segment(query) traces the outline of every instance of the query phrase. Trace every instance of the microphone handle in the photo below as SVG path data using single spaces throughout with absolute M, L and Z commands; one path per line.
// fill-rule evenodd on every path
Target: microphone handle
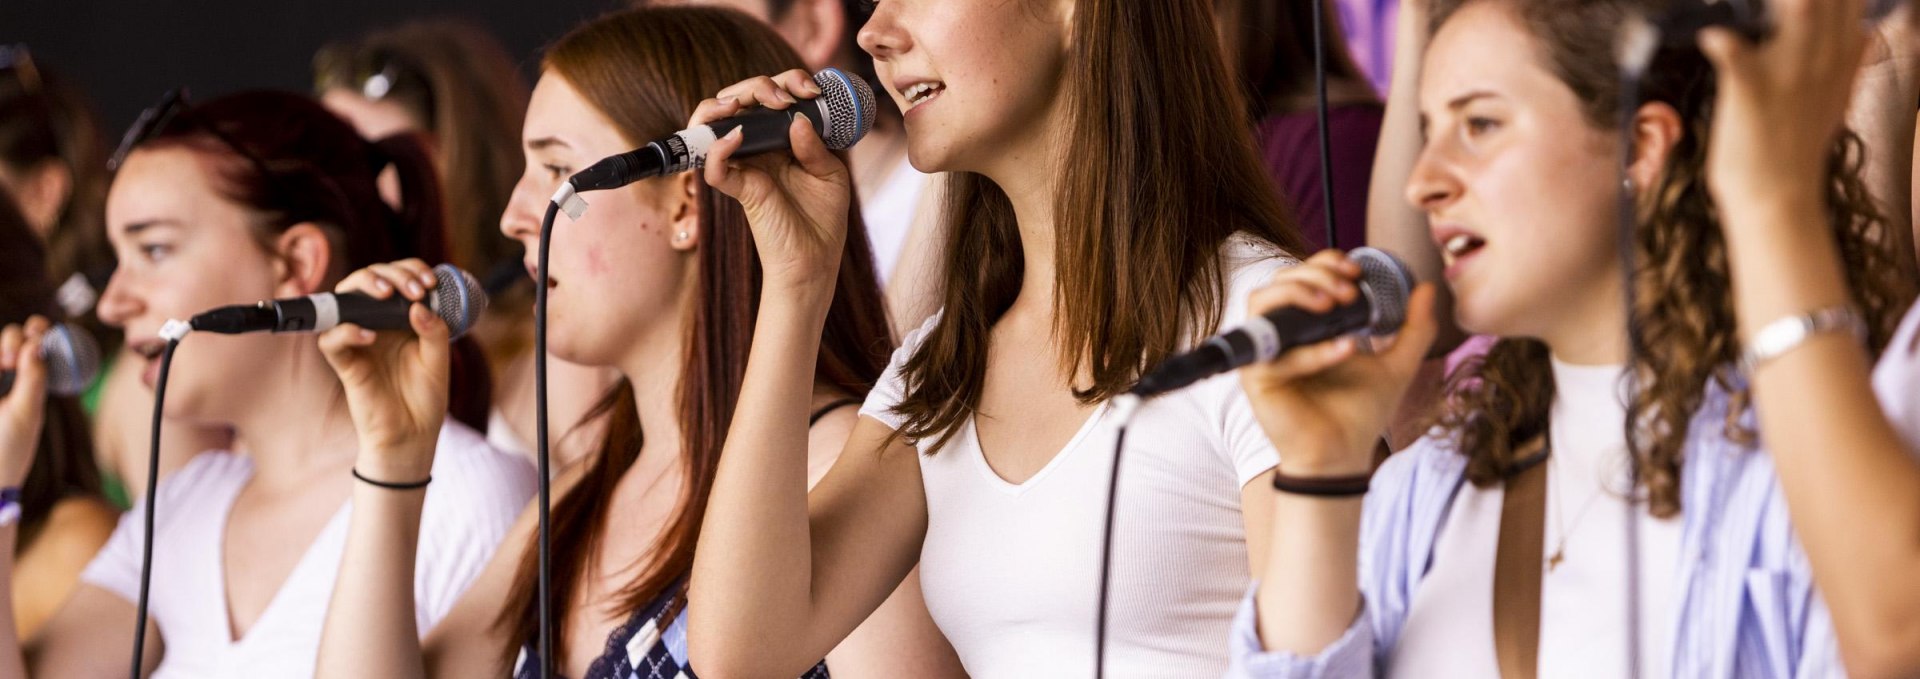
M 300 298 L 272 302 L 277 318 L 273 333 L 300 332 L 323 332 L 343 323 L 352 323 L 369 330 L 403 330 L 411 328 L 408 315 L 412 302 L 397 296 L 382 300 L 372 298 L 360 293 L 322 293 Z
M 1288 350 L 1325 341 L 1370 327 L 1372 319 L 1371 304 L 1364 297 L 1321 314 L 1290 306 L 1251 319 L 1241 328 L 1212 338 L 1195 349 L 1169 359 L 1143 377 L 1130 392 L 1144 398 L 1180 389 L 1202 380 L 1259 361 L 1269 360 Z
M 684 130 L 636 150 L 609 157 L 573 175 L 569 180 L 578 192 L 617 188 L 639 180 L 689 171 L 703 165 L 712 143 L 737 128 L 744 128 L 742 146 L 735 153 L 736 158 L 789 149 L 790 140 L 787 130 L 795 114 L 805 113 L 817 134 L 825 136 L 827 120 L 820 110 L 821 99 L 799 101 L 785 110 L 759 109 Z

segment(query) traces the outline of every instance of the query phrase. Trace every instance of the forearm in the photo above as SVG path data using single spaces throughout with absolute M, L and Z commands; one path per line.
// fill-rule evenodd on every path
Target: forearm
M 1331 498 L 1277 493 L 1274 504 L 1271 546 L 1257 595 L 1258 627 L 1265 649 L 1313 657 L 1341 638 L 1353 622 L 1361 601 L 1358 585 L 1359 536 L 1363 502 L 1361 498 Z M 1294 469 L 1283 459 L 1279 472 L 1292 476 L 1332 476 L 1366 472 L 1365 466 L 1348 469 Z M 1348 455 L 1345 459 L 1366 460 L 1366 455 Z
M 813 389 L 815 364 L 826 310 L 825 300 L 769 295 L 761 303 L 748 363 L 731 426 L 710 493 L 689 595 L 700 604 L 700 614 L 690 618 L 690 645 L 704 674 L 764 674 L 765 665 L 742 671 L 738 662 L 765 662 L 778 669 L 792 664 L 797 675 L 826 651 L 809 638 L 815 634 L 811 540 L 807 502 L 807 409 Z
M 25 660 L 14 616 L 0 614 L 0 679 L 23 679 L 27 676 Z M 0 549 L 0 574 L 5 574 L 5 583 L 11 583 L 14 575 L 16 555 L 12 545 L 16 544 L 18 532 L 18 522 L 0 529 L 0 544 L 6 545 L 6 549 Z M 12 588 L 8 586 L 0 586 L 0 611 L 12 611 L 14 607 Z
M 316 675 L 320 677 L 425 677 L 419 630 L 415 623 L 413 579 L 425 490 L 394 490 L 356 481 L 353 491 L 349 533 L 322 635 Z M 364 453 L 355 466 L 361 473 L 378 480 L 405 481 L 427 478 L 431 464 L 383 464 Z
M 1867 662 L 1887 648 L 1920 646 L 1920 584 L 1913 576 L 1913 565 L 1920 562 L 1920 467 L 1883 414 L 1870 384 L 1870 356 L 1852 337 L 1828 332 L 1766 363 L 1754 374 L 1752 387 L 1763 440 L 1773 456 L 1797 533 L 1803 542 L 1850 664 Z M 1817 201 L 1808 197 L 1728 216 L 1729 243 L 1741 336 L 1747 337 L 1774 320 L 1849 302 L 1838 252 Z

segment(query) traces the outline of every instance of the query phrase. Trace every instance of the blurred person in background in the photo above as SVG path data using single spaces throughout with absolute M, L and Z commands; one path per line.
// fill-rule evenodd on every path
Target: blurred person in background
M 152 406 L 151 393 L 140 385 L 137 373 L 112 369 L 127 355 L 120 352 L 120 332 L 95 320 L 91 309 L 114 268 L 115 258 L 106 240 L 103 218 L 107 181 L 107 156 L 93 113 L 77 89 L 35 60 L 24 45 L 0 47 L 0 188 L 11 193 L 24 220 L 38 240 L 45 258 L 42 271 L 53 288 L 63 315 L 79 323 L 100 341 L 107 365 L 84 401 L 94 413 L 93 448 L 106 498 L 124 508 L 146 484 Z M 230 435 L 221 428 L 167 427 L 160 468 L 162 476 L 185 463 L 194 452 L 224 445 Z
M 25 648 L 33 649 L 48 619 L 79 583 L 79 573 L 111 535 L 120 514 L 102 495 L 100 474 L 94 460 L 87 420 L 76 397 L 45 396 L 45 434 L 40 437 L 24 483 L 16 488 L 19 529 L 14 540 L 16 563 L 11 584 L 14 626 Z M 61 318 L 46 268 L 45 251 L 39 236 L 5 190 L 0 190 L 0 325 L 25 323 L 32 315 Z M 7 500 L 0 500 L 0 521 L 7 521 Z
M 1229 66 L 1236 70 L 1255 121 L 1263 159 L 1280 190 L 1293 209 L 1303 236 L 1316 247 L 1329 246 L 1319 147 L 1312 2 L 1326 2 L 1322 16 L 1327 51 L 1327 86 L 1337 243 L 1343 250 L 1365 245 L 1367 193 L 1385 108 L 1346 48 L 1331 0 L 1215 0 L 1216 23 Z

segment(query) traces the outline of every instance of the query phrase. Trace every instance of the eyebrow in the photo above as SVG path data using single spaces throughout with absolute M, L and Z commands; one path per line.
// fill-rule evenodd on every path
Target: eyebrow
M 552 147 L 562 147 L 570 149 L 572 148 L 570 144 L 556 137 L 545 137 L 526 141 L 526 147 L 531 150 L 541 150 Z
M 128 237 L 153 228 L 165 226 L 178 226 L 181 224 L 175 220 L 169 219 L 155 219 L 131 223 L 121 230 Z
M 1449 100 L 1446 105 L 1448 111 L 1457 111 L 1478 100 L 1498 97 L 1495 92 L 1484 90 L 1475 90 Z M 1424 113 L 1420 113 L 1418 124 L 1422 138 L 1426 137 L 1426 131 L 1429 125 L 1429 117 Z

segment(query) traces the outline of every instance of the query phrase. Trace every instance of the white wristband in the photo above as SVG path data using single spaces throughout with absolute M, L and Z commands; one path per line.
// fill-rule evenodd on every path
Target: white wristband
M 1818 334 L 1840 331 L 1847 333 L 1857 341 L 1864 343 L 1867 336 L 1866 323 L 1851 306 L 1836 306 L 1775 320 L 1762 327 L 1748 342 L 1741 361 L 1743 370 L 1750 375 L 1761 365 L 1798 347 Z

